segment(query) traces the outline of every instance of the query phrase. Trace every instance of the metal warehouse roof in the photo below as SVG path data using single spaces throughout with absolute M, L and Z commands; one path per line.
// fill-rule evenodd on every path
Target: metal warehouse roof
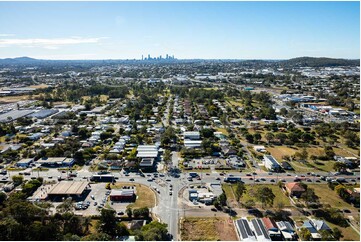
M 82 194 L 85 189 L 88 185 L 88 182 L 84 181 L 61 181 L 52 188 L 48 193 L 48 195 L 78 195 Z
M 34 110 L 14 110 L 0 115 L 0 122 L 6 122 L 18 119 L 18 118 L 23 117 L 30 114 L 34 112 Z M 10 120 L 9 121 L 9 116 L 12 119 Z

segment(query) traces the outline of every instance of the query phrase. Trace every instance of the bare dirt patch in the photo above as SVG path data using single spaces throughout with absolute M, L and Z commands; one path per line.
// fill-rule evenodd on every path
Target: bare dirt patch
M 196 241 L 214 241 L 218 240 L 225 241 L 236 241 L 237 237 L 233 222 L 228 218 L 196 218 L 187 218 L 183 221 L 182 226 L 181 235 L 182 239 L 187 241 L 191 240 Z

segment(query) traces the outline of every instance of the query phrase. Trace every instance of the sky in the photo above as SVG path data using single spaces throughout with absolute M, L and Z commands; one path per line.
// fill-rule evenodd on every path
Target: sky
M 24 56 L 45 59 L 141 59 L 142 55 L 160 56 L 173 55 L 179 59 L 286 59 L 303 56 L 326 57 L 356 59 L 360 58 L 360 2 L 355 2 L 0 2 L 0 58 L 10 58 Z

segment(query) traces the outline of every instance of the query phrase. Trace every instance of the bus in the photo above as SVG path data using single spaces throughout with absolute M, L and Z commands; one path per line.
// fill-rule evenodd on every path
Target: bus
M 226 177 L 225 179 L 224 177 L 224 182 L 232 183 L 241 182 L 241 178 L 239 177 Z
M 104 175 L 93 175 L 90 177 L 90 181 L 99 182 L 114 182 L 115 180 L 115 176 L 110 174 L 106 174 Z

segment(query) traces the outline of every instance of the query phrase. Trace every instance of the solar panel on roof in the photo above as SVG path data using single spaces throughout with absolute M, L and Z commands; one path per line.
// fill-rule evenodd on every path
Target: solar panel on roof
M 249 236 L 253 236 L 253 234 L 252 230 L 251 230 L 247 220 L 242 220 L 244 221 L 244 225 L 247 233 L 248 233 Z
M 237 220 L 239 230 L 240 230 L 241 235 L 243 239 L 248 237 L 248 236 L 245 229 L 243 224 L 243 220 Z
M 263 234 L 266 239 L 270 239 L 268 232 L 265 230 L 264 224 L 263 224 L 261 219 L 259 219 L 257 220 L 260 228 Z
M 252 223 L 256 233 L 257 237 L 262 235 L 262 233 L 260 229 L 256 219 L 254 219 L 250 221 L 252 222 Z

